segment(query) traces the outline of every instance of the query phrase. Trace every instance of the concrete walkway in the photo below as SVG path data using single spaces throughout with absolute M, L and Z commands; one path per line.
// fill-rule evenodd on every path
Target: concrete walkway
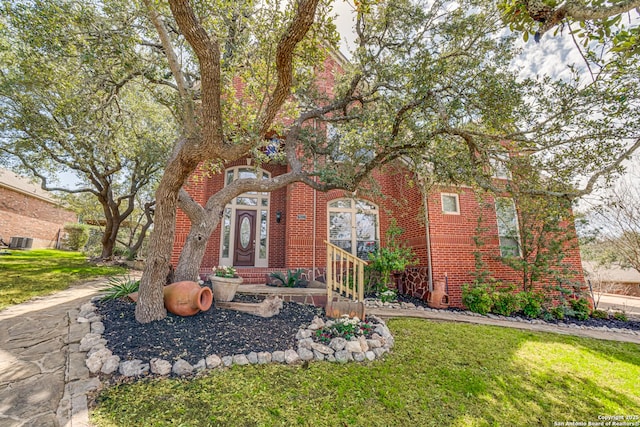
M 86 394 L 99 388 L 99 379 L 90 376 L 85 364 L 85 353 L 79 351 L 79 342 L 89 330 L 89 323 L 78 323 L 76 319 L 81 305 L 91 299 L 105 284 L 105 279 L 86 283 L 55 294 L 8 308 L 0 312 L 0 427 L 27 426 L 42 427 L 55 426 L 74 427 L 89 426 Z M 412 317 L 440 321 L 450 321 L 508 327 L 529 330 L 635 343 L 640 344 L 640 336 L 620 333 L 609 333 L 601 331 L 561 328 L 548 325 L 520 323 L 482 317 L 475 317 L 449 312 L 367 308 L 367 312 L 384 318 L 403 317 Z
M 104 280 L 88 282 L 47 297 L 41 297 L 26 303 L 16 305 L 0 311 L 0 427 L 27 426 L 41 427 L 58 426 L 77 427 L 89 425 L 86 393 L 99 387 L 99 379 L 90 377 L 85 364 L 85 353 L 79 352 L 79 341 L 89 330 L 89 324 L 76 322 L 79 307 L 97 293 L 106 284 Z
M 640 297 L 629 296 L 616 294 L 602 293 L 596 293 L 595 298 L 598 303 L 598 308 L 604 310 L 624 311 L 628 316 L 640 317 Z

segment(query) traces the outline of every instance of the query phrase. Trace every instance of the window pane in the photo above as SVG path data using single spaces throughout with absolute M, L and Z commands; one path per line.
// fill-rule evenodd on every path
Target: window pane
M 364 260 L 369 260 L 369 253 L 372 253 L 376 251 L 378 247 L 378 240 L 363 241 L 365 240 L 357 240 L 357 251 L 356 256 Z
M 226 172 L 226 185 L 228 185 L 232 183 L 234 179 L 234 171 L 232 170 L 230 170 Z
M 332 208 L 351 208 L 351 201 L 349 200 L 338 200 L 330 203 L 329 206 Z
M 442 208 L 443 212 L 452 213 L 457 213 L 459 212 L 458 205 L 458 198 L 454 195 L 442 195 Z
M 375 214 L 370 214 L 356 213 L 356 238 L 359 240 L 377 240 L 376 232 L 377 228 L 377 218 Z
M 513 236 L 518 234 L 517 218 L 515 205 L 512 199 L 504 198 L 500 198 L 496 200 L 496 209 L 497 221 L 499 236 Z
M 255 170 L 246 168 L 240 168 L 238 172 L 238 179 L 253 178 L 257 178 L 257 176 Z
M 229 258 L 229 244 L 230 238 L 231 216 L 231 208 L 226 208 L 224 212 L 223 223 L 223 237 L 222 258 Z
M 500 248 L 501 256 L 520 256 L 519 244 L 518 240 L 510 237 L 500 236 L 499 239 Z
M 249 197 L 239 197 L 236 199 L 236 203 L 240 205 L 251 206 L 257 206 L 257 198 Z
M 366 201 L 358 200 L 356 202 L 356 208 L 362 210 L 376 210 L 376 207 Z
M 259 258 L 266 259 L 267 255 L 267 211 L 261 209 L 260 232 L 260 239 Z
M 265 206 L 264 207 L 268 206 L 268 199 L 264 198 L 261 201 L 261 206 Z
M 329 228 L 329 234 L 330 240 L 346 240 L 351 241 L 351 213 L 335 212 L 331 212 L 329 220 L 330 221 Z
M 351 240 L 336 240 L 330 239 L 330 243 L 346 251 L 347 252 L 352 253 L 352 244 Z

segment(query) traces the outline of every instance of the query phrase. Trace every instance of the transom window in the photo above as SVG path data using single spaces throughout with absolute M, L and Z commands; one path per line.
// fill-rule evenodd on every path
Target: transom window
M 505 257 L 510 256 L 521 256 L 519 227 L 516 208 L 514 200 L 510 198 L 497 198 L 495 203 L 496 207 L 496 211 L 498 231 L 501 256 Z
M 340 199 L 329 203 L 328 210 L 328 216 L 329 242 L 356 256 L 362 259 L 368 260 L 368 254 L 375 251 L 379 245 L 379 212 L 376 206 L 364 200 L 350 199 Z

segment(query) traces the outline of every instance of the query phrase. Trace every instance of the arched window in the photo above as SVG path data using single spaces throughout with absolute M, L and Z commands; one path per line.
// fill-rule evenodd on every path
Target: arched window
M 373 252 L 379 247 L 379 212 L 378 207 L 364 200 L 350 199 L 339 199 L 329 203 L 328 208 L 328 219 L 329 241 L 333 244 L 367 261 L 369 252 Z
M 222 220 L 220 255 L 220 265 L 249 266 L 266 267 L 268 263 L 268 234 L 269 200 L 270 192 L 247 192 L 233 199 L 225 208 Z M 238 179 L 255 178 L 267 179 L 271 177 L 269 172 L 259 169 L 248 167 L 236 167 L 225 170 L 225 186 Z

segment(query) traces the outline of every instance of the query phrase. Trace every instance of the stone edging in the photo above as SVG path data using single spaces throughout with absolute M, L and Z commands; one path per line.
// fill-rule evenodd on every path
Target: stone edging
M 484 315 L 468 311 L 463 311 L 455 312 L 455 314 L 473 317 L 477 317 L 523 323 L 553 326 L 566 329 L 575 329 L 590 330 L 633 335 L 640 335 L 640 331 L 637 331 L 625 328 L 610 328 L 606 326 L 600 326 L 600 327 L 580 325 L 575 323 L 569 323 L 561 322 L 557 323 L 547 322 L 541 319 L 529 319 L 518 316 L 512 317 L 507 317 L 500 315 L 490 314 Z M 445 313 L 449 312 L 448 310 L 434 309 L 404 302 L 397 303 L 383 302 L 377 299 L 367 298 L 364 301 L 366 307 L 371 308 L 381 308 L 411 310 L 434 312 L 438 313 L 440 312 Z
M 299 329 L 296 335 L 297 342 L 297 350 L 289 349 L 282 351 L 250 353 L 227 356 L 210 355 L 193 365 L 181 358 L 172 363 L 166 360 L 154 358 L 147 362 L 137 359 L 123 362 L 106 347 L 107 340 L 102 337 L 105 328 L 100 315 L 96 313 L 96 308 L 91 301 L 82 305 L 77 319 L 78 323 L 90 323 L 90 331 L 80 341 L 79 351 L 86 352 L 86 365 L 92 375 L 112 375 L 119 374 L 124 377 L 134 377 L 152 374 L 160 376 L 186 376 L 209 369 L 228 367 L 235 365 L 278 363 L 294 364 L 302 362 L 326 360 L 330 362 L 345 363 L 351 361 L 361 362 L 366 360 L 372 361 L 390 351 L 394 344 L 394 338 L 383 320 L 375 316 L 371 316 L 375 323 L 374 332 L 369 340 L 363 337 L 353 338 L 349 341 L 343 338 L 333 338 L 328 345 L 315 342 L 312 337 L 315 331 L 331 324 L 332 320 L 325 321 L 316 316 L 308 327 Z

